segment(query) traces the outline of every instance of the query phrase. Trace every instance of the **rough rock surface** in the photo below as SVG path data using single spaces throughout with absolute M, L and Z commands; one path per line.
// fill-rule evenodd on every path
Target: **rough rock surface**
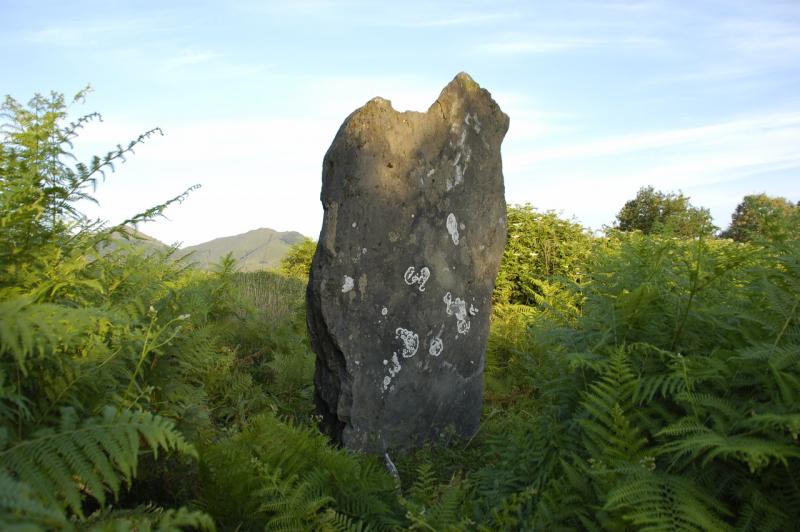
M 307 294 L 309 332 L 316 355 L 315 398 L 323 430 L 345 447 L 373 452 L 418 445 L 432 439 L 448 427 L 466 438 L 477 432 L 482 401 L 484 355 L 491 311 L 491 297 L 506 237 L 506 210 L 500 148 L 510 121 L 488 93 L 463 72 L 447 85 L 426 113 L 395 111 L 388 100 L 375 98 L 346 118 L 324 159 L 321 199 L 325 214 L 317 250 L 313 260 Z

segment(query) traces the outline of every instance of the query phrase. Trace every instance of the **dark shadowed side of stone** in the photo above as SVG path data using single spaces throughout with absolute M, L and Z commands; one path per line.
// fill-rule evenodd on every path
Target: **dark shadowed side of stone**
M 464 72 L 447 85 L 426 113 L 394 111 L 389 101 L 377 97 L 347 117 L 324 158 L 321 199 L 325 214 L 317 250 L 313 260 L 307 294 L 309 332 L 316 355 L 315 399 L 323 430 L 345 447 L 373 452 L 415 446 L 432 439 L 449 427 L 461 436 L 470 437 L 478 430 L 482 399 L 484 355 L 488 333 L 492 293 L 506 237 L 506 210 L 500 148 L 510 121 L 486 90 L 481 88 Z

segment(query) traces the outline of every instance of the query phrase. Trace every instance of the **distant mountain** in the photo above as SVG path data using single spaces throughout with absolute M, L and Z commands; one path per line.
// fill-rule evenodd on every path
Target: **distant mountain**
M 135 247 L 147 249 L 148 253 L 152 252 L 165 251 L 169 247 L 160 241 L 132 227 L 126 226 L 123 230 L 125 234 L 119 233 L 114 233 L 111 237 L 101 248 L 101 253 L 106 253 L 111 252 L 121 247 L 132 245 Z
M 305 238 L 302 234 L 293 231 L 287 232 L 279 232 L 266 228 L 261 228 L 237 235 L 219 238 L 200 244 L 179 249 L 177 256 L 183 256 L 189 254 L 188 262 L 196 264 L 198 268 L 209 269 L 228 253 L 232 252 L 240 271 L 253 271 L 276 268 L 291 246 L 300 242 Z

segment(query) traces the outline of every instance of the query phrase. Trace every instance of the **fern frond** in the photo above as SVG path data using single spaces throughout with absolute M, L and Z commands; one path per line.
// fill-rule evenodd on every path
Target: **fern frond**
M 145 506 L 132 509 L 108 509 L 97 512 L 88 518 L 84 526 L 91 532 L 181 532 L 187 530 L 198 530 L 208 532 L 214 532 L 216 528 L 213 519 L 203 512 L 195 511 L 182 507 L 175 509 L 166 509 L 149 506 Z
M 644 376 L 637 380 L 633 396 L 633 401 L 638 404 L 642 405 L 652 402 L 657 393 L 662 398 L 673 396 L 685 389 L 685 381 L 683 375 L 667 372 Z
M 29 296 L 16 294 L 9 291 L 4 291 L 0 296 L 0 356 L 11 356 L 20 370 L 25 375 L 28 367 L 27 360 L 34 356 L 41 356 L 53 351 L 59 346 L 70 346 L 88 330 L 97 317 L 97 313 L 89 309 L 78 309 L 50 303 L 37 303 Z
M 648 531 L 665 530 L 708 531 L 720 531 L 731 530 L 722 518 L 730 514 L 720 502 L 686 478 L 654 472 L 630 479 L 610 492 L 605 503 L 604 510 L 621 513 L 624 519 L 636 526 L 638 530 Z
M 36 525 L 49 528 L 67 528 L 68 521 L 62 509 L 57 505 L 47 503 L 34 495 L 27 484 L 11 478 L 4 469 L 0 469 L 0 524 L 4 529 L 25 524 L 29 526 Z
M 741 421 L 739 424 L 740 428 L 762 431 L 775 430 L 782 432 L 788 432 L 795 441 L 800 434 L 800 414 L 787 414 L 765 413 L 763 414 L 755 414 Z
M 416 477 L 408 492 L 409 497 L 418 504 L 426 505 L 432 503 L 435 493 L 437 480 L 435 472 L 432 466 L 428 463 L 421 463 L 416 472 Z
M 196 451 L 175 429 L 171 421 L 146 412 L 120 411 L 108 406 L 101 417 L 87 419 L 78 426 L 74 417 L 66 413 L 58 430 L 46 429 L 1 451 L 0 459 L 6 468 L 22 481 L 30 485 L 32 492 L 50 503 L 63 501 L 75 514 L 82 515 L 82 499 L 88 494 L 104 506 L 106 499 L 105 492 L 110 490 L 116 497 L 121 484 L 120 478 L 129 483 L 135 475 L 141 442 L 145 440 L 155 454 L 160 449 L 171 450 L 197 457 Z
M 661 445 L 658 450 L 659 454 L 673 454 L 677 456 L 690 456 L 694 458 L 702 458 L 702 464 L 707 464 L 718 457 L 732 459 L 746 463 L 752 473 L 774 462 L 778 462 L 787 467 L 790 458 L 800 458 L 800 447 L 771 439 L 765 439 L 749 436 L 720 434 L 710 429 L 691 434 L 685 434 L 682 438 Z M 674 430 L 665 430 L 659 434 L 675 434 Z
M 259 492 L 259 496 L 268 499 L 260 506 L 260 511 L 271 516 L 267 524 L 268 530 L 287 531 L 314 529 L 315 524 L 322 514 L 322 510 L 334 502 L 333 498 L 323 494 L 307 482 L 300 481 L 296 475 L 286 478 L 281 477 L 279 470 L 271 476 L 273 485 L 266 487 Z
M 470 521 L 463 510 L 466 496 L 470 488 L 469 483 L 461 480 L 459 476 L 454 476 L 449 483 L 437 486 L 430 486 L 431 477 L 427 474 L 428 478 L 423 480 L 421 488 L 431 490 L 429 493 L 420 493 L 422 500 L 428 499 L 428 503 L 422 503 L 418 500 L 414 501 L 405 501 L 407 512 L 406 516 L 411 522 L 410 530 L 431 530 L 454 531 L 466 529 Z

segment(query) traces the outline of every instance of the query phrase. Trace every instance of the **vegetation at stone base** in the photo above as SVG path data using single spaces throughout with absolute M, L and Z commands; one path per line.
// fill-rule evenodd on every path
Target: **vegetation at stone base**
M 711 235 L 717 229 L 711 222 L 711 216 L 709 210 L 692 206 L 688 198 L 681 193 L 666 193 L 654 190 L 651 185 L 640 189 L 634 199 L 627 201 L 616 217 L 615 228 L 624 231 L 638 230 L 646 234 L 666 233 L 684 237 L 691 237 L 698 234 Z
M 481 430 L 469 441 L 443 439 L 414 452 L 392 452 L 400 477 L 399 486 L 377 458 L 336 450 L 316 431 L 311 398 L 314 360 L 305 335 L 302 280 L 273 272 L 241 273 L 229 255 L 207 273 L 170 259 L 171 249 L 149 252 L 118 242 L 109 253 L 98 250 L 125 226 L 109 227 L 83 219 L 73 203 L 95 176 L 131 150 L 122 148 L 85 166 L 66 166 L 64 155 L 81 122 L 65 127 L 66 102 L 57 95 L 35 98 L 29 109 L 7 100 L 0 165 L 0 528 L 11 530 L 91 529 L 96 530 L 531 530 L 788 530 L 800 523 L 800 318 L 800 244 L 789 230 L 786 238 L 743 243 L 704 235 L 613 231 L 593 239 L 574 223 L 523 205 L 509 209 L 510 243 L 502 265 L 486 365 L 486 400 Z M 160 214 L 166 204 L 130 219 L 135 223 Z

